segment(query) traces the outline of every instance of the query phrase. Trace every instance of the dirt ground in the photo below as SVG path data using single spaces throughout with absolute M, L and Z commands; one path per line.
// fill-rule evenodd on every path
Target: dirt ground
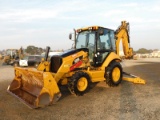
M 124 81 L 117 87 L 109 87 L 103 82 L 99 83 L 86 94 L 78 97 L 70 94 L 68 90 L 64 87 L 62 90 L 62 97 L 56 104 L 44 108 L 36 109 L 31 109 L 26 106 L 22 103 L 16 98 L 7 93 L 6 90 L 8 86 L 14 77 L 14 70 L 12 66 L 0 66 L 0 120 L 33 120 L 31 119 L 38 120 L 160 120 L 160 63 L 160 59 L 156 58 L 149 58 L 151 59 L 130 60 L 126 60 L 122 62 L 123 67 L 124 71 L 128 72 L 141 77 L 141 78 L 146 80 L 146 85 L 135 84 L 128 82 Z

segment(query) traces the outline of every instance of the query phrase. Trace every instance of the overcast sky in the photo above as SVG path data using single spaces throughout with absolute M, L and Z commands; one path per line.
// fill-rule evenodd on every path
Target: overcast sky
M 73 32 L 73 29 L 94 25 L 98 25 L 116 30 L 119 25 L 120 25 L 122 20 L 125 20 L 130 23 L 130 33 L 131 45 L 135 51 L 140 48 L 155 49 L 160 49 L 160 0 L 0 0 L 0 50 L 10 48 L 15 48 L 19 49 L 21 46 L 25 48 L 29 45 L 33 45 L 39 47 L 45 48 L 46 46 L 50 46 L 52 50 L 61 49 L 67 49 L 71 48 L 73 42 L 69 40 L 68 36 L 70 32 Z

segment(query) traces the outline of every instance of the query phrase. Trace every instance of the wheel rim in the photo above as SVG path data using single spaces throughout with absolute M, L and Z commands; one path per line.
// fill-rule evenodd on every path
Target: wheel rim
M 117 67 L 115 67 L 112 72 L 112 78 L 114 82 L 118 82 L 120 78 L 121 73 L 120 75 L 120 69 Z
M 86 78 L 84 77 L 83 77 L 79 79 L 77 85 L 78 90 L 81 91 L 85 91 L 88 85 L 88 82 Z

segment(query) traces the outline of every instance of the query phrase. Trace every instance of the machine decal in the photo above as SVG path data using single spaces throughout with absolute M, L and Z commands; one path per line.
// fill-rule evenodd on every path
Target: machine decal
M 70 71 L 72 71 L 76 68 L 77 68 L 82 65 L 83 61 L 82 63 L 82 60 L 79 61 L 75 64 L 70 67 Z

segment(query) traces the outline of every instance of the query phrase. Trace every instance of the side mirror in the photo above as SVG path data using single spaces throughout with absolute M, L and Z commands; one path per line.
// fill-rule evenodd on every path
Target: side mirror
M 69 37 L 70 41 L 72 38 L 72 34 L 70 32 Z

